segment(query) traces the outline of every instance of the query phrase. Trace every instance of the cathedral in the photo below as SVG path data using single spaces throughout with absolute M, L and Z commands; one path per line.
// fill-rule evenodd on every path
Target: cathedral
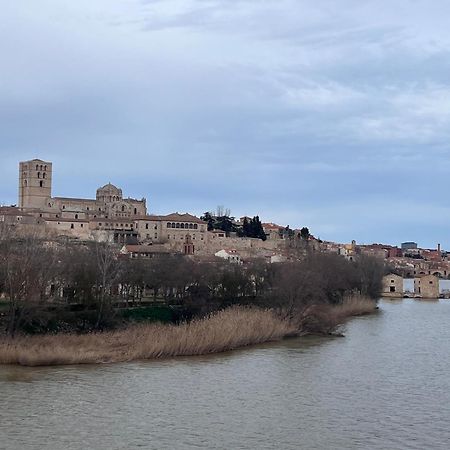
M 145 198 L 140 199 L 124 198 L 121 189 L 109 183 L 97 190 L 95 199 L 56 197 L 52 196 L 52 163 L 38 159 L 19 162 L 19 192 L 18 207 L 3 208 L 0 212 L 0 219 L 18 225 L 42 225 L 59 235 L 64 235 L 82 240 L 95 239 L 106 239 L 119 243 L 133 242 L 146 245 L 163 244 L 171 248 L 193 253 L 194 243 L 198 249 L 206 245 L 207 223 L 188 213 L 174 213 L 167 215 L 149 215 Z
M 90 219 L 99 217 L 106 218 L 129 218 L 147 215 L 146 199 L 139 200 L 128 198 L 123 199 L 122 190 L 109 183 L 97 190 L 95 199 L 66 198 L 62 197 L 52 197 L 52 163 L 35 159 L 33 160 L 19 163 L 19 208 L 31 210 L 40 210 L 45 218 L 51 217 L 56 218 L 74 217 L 78 219 Z

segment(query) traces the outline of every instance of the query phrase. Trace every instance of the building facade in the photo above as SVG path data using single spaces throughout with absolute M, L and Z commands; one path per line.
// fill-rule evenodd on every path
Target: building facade
M 383 281 L 382 296 L 389 298 L 402 298 L 404 295 L 404 280 L 401 276 L 394 274 L 390 274 L 383 277 Z

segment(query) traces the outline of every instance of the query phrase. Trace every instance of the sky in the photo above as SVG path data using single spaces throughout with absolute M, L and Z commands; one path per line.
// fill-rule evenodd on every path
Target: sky
M 259 215 L 263 221 L 298 227 L 307 226 L 316 237 L 339 242 L 382 243 L 398 244 L 412 239 L 424 247 L 433 247 L 439 242 L 450 251 L 450 76 L 450 2 L 441 0 L 194 0 L 34 0 L 0 1 L 0 204 L 17 203 L 18 161 L 38 158 L 53 162 L 53 195 L 93 198 L 98 187 L 110 182 L 122 188 L 125 196 L 147 199 L 150 213 L 190 212 L 197 215 L 223 204 L 235 217 Z

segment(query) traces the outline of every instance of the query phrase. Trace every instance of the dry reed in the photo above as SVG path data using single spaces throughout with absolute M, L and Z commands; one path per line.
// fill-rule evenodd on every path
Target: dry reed
M 311 305 L 302 312 L 295 320 L 300 335 L 315 334 L 335 334 L 339 327 L 351 317 L 370 314 L 375 312 L 377 308 L 376 302 L 367 297 L 359 295 L 346 296 L 341 304 L 333 305 L 325 304 L 315 305 Z
M 0 364 L 17 364 L 29 366 L 105 363 L 180 356 L 201 355 L 226 351 L 241 347 L 281 339 L 296 332 L 295 328 L 289 321 L 283 320 L 270 311 L 253 308 L 234 307 L 211 315 L 206 318 L 179 325 L 150 324 L 131 327 L 120 331 L 81 335 L 70 334 L 21 337 L 11 340 L 6 339 L 0 340 Z

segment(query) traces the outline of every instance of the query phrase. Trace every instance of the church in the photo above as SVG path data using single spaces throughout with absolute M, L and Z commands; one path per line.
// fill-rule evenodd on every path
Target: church
M 201 246 L 206 243 L 207 223 L 188 213 L 181 214 L 175 213 L 160 216 L 148 214 L 146 199 L 124 198 L 121 189 L 109 183 L 97 189 L 95 199 L 52 197 L 52 183 L 53 167 L 51 162 L 38 159 L 19 162 L 19 189 L 18 208 L 3 208 L 2 214 L 3 220 L 18 224 L 43 225 L 61 235 L 65 235 L 80 239 L 105 238 L 118 243 L 166 244 L 170 247 L 182 251 L 187 248 L 189 253 L 193 253 L 194 245 Z

